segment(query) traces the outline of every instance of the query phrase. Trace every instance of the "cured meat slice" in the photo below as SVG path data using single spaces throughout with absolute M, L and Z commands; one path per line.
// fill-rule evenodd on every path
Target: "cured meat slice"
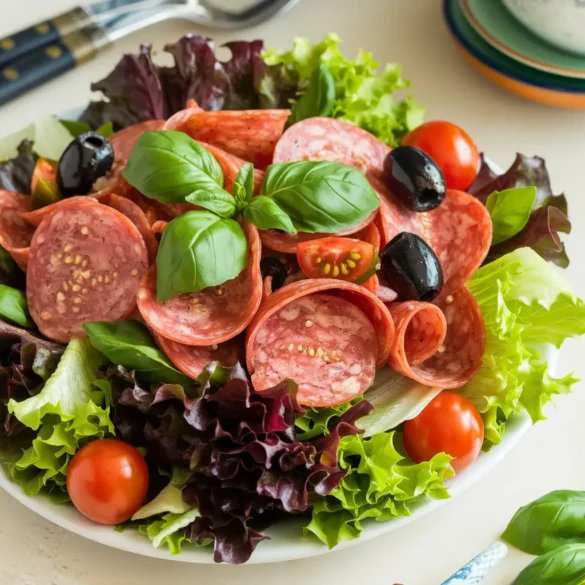
M 242 159 L 234 155 L 229 153 L 222 149 L 204 142 L 200 142 L 216 159 L 222 169 L 224 176 L 224 187 L 228 192 L 233 193 L 233 188 L 236 177 L 241 168 L 246 162 Z M 254 168 L 254 193 L 258 193 L 264 179 L 264 171 Z
M 241 339 L 237 338 L 215 346 L 191 346 L 178 343 L 167 339 L 153 331 L 153 336 L 158 346 L 181 372 L 190 377 L 197 379 L 205 367 L 210 363 L 214 361 L 225 367 L 234 367 L 238 362 L 243 352 L 242 343 Z
M 284 130 L 285 124 L 290 114 L 290 110 L 245 110 L 243 111 L 225 111 L 194 113 L 188 117 L 178 129 L 186 133 L 196 140 L 209 143 L 252 163 L 261 169 L 265 169 L 272 161 L 275 147 Z
M 394 370 L 422 384 L 444 388 L 460 388 L 472 379 L 481 366 L 481 359 L 485 350 L 485 328 L 482 315 L 476 300 L 466 287 L 462 287 L 436 306 L 412 301 L 391 305 L 390 310 L 396 325 L 396 336 L 388 364 Z
M 361 231 L 374 221 L 378 212 L 377 210 L 362 222 L 351 227 L 334 234 L 328 233 L 313 233 L 299 232 L 293 236 L 285 232 L 277 230 L 261 230 L 260 235 L 263 245 L 277 252 L 291 254 L 296 254 L 297 245 L 303 242 L 333 236 L 331 235 L 343 236 L 352 235 Z
M 391 149 L 385 144 L 368 132 L 357 127 L 352 124 L 330 118 L 314 117 L 306 119 L 294 124 L 282 135 L 274 151 L 274 163 L 279 163 L 309 160 L 323 160 L 343 163 L 356 169 L 365 174 L 370 171 L 381 173 L 383 166 L 384 159 Z
M 379 230 L 376 226 L 375 220 L 368 224 L 368 225 L 358 232 L 354 234 L 354 237 L 360 240 L 365 241 L 371 244 L 376 248 L 377 252 L 381 251 L 380 250 L 381 244 L 381 238 Z
M 133 223 L 117 211 L 86 198 L 84 204 L 73 198 L 59 203 L 58 209 L 45 217 L 36 230 L 31 244 L 27 275 L 27 298 L 30 312 L 40 331 L 47 337 L 56 341 L 66 342 L 73 338 L 85 336 L 82 327 L 84 322 L 100 320 L 114 321 L 131 315 L 136 306 L 135 297 L 141 281 L 148 268 L 148 257 L 143 238 Z
M 150 265 L 155 262 L 158 249 L 158 245 L 153 228 L 150 225 L 146 216 L 139 206 L 129 199 L 112 194 L 106 204 L 115 209 L 127 217 L 137 228 L 144 240 L 148 253 Z
M 115 133 L 111 136 L 110 141 L 114 150 L 114 166 L 117 167 L 126 165 L 134 147 L 140 136 L 147 132 L 162 130 L 165 125 L 165 120 L 150 120 L 127 127 Z
M 259 307 L 262 297 L 262 279 L 260 269 L 261 246 L 256 227 L 244 222 L 243 228 L 248 240 L 249 250 L 248 266 L 235 278 L 216 287 L 211 287 L 198 292 L 181 294 L 162 303 L 156 300 L 156 269 L 154 265 L 142 282 L 137 297 L 139 311 L 149 327 L 159 334 L 174 341 L 188 345 L 204 346 L 221 343 L 235 337 L 247 327 Z
M 441 264 L 444 280 L 443 288 L 438 297 L 440 301 L 459 289 L 481 265 L 490 248 L 492 236 L 492 222 L 488 211 L 476 198 L 462 191 L 447 190 L 446 197 L 439 207 L 429 212 L 417 213 L 409 211 L 393 199 L 391 193 L 380 184 L 376 184 L 376 188 L 382 195 L 378 224 L 382 237 L 382 247 L 399 233 L 406 231 L 417 234 L 427 242 L 436 254 Z
M 164 230 L 168 224 L 168 222 L 160 220 L 156 221 L 152 224 L 152 231 L 156 234 L 162 234 Z
M 30 225 L 35 227 L 39 226 L 42 220 L 61 208 L 66 201 L 72 206 L 74 201 L 79 209 L 87 205 L 87 206 L 91 207 L 96 203 L 97 199 L 86 196 L 75 196 L 66 200 L 62 200 L 38 209 L 30 211 L 30 210 L 19 212 L 19 216 Z
M 394 334 L 393 321 L 387 308 L 371 293 L 361 286 L 346 282 L 327 279 L 311 279 L 294 283 L 278 290 L 265 299 L 259 311 L 248 328 L 246 342 L 246 359 L 255 389 L 259 391 L 270 387 L 288 377 L 293 378 L 299 387 L 297 397 L 300 403 L 311 406 L 330 406 L 348 401 L 364 392 L 372 384 L 376 367 L 384 365 Z
M 28 251 L 34 231 L 34 228 L 24 221 L 21 216 L 22 213 L 30 210 L 30 197 L 4 190 L 0 190 L 0 245 L 9 252 L 22 270 L 26 270 Z
M 193 115 L 204 112 L 205 110 L 199 106 L 195 100 L 189 100 L 186 108 L 176 113 L 167 119 L 162 129 L 165 130 L 169 130 L 180 131 L 189 118 Z

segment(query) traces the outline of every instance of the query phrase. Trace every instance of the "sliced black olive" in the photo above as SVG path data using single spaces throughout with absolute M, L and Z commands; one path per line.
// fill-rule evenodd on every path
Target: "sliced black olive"
M 442 172 L 432 158 L 420 149 L 410 146 L 399 146 L 391 151 L 386 157 L 384 163 L 384 179 L 389 189 L 405 206 L 414 211 L 420 212 L 429 211 L 438 207 L 444 199 L 446 191 L 445 179 Z
M 57 168 L 57 183 L 61 194 L 65 197 L 88 194 L 96 180 L 103 176 L 111 170 L 114 160 L 114 153 L 112 145 L 107 138 L 95 132 L 87 132 L 77 137 L 71 142 L 62 155 Z
M 391 288 L 398 292 L 398 300 L 416 300 L 428 302 L 437 296 L 443 285 L 443 276 L 441 266 L 435 253 L 423 239 L 412 233 L 402 232 L 391 240 L 380 253 L 381 267 L 382 274 Z
M 287 270 L 283 263 L 274 257 L 267 256 L 262 259 L 260 265 L 262 277 L 263 279 L 268 276 L 272 276 L 272 290 L 274 291 L 282 287 L 288 274 Z

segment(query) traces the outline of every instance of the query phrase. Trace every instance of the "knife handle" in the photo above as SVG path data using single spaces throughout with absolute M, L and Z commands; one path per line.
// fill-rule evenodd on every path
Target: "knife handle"
M 44 21 L 15 33 L 0 40 L 0 69 L 26 54 L 33 52 L 43 47 L 57 44 L 68 35 L 92 24 L 92 16 L 84 7 L 77 7 L 50 20 Z
M 0 66 L 0 105 L 5 104 L 28 91 L 49 81 L 91 59 L 97 54 L 98 50 L 107 44 L 107 40 L 104 29 L 96 23 L 83 29 L 59 38 L 48 44 L 40 46 L 19 56 Z

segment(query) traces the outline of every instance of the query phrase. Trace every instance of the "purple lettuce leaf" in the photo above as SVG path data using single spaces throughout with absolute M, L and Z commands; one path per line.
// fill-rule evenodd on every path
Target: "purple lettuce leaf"
M 217 389 L 211 382 L 212 367 L 204 371 L 195 390 L 175 385 L 161 385 L 152 392 L 137 381 L 135 375 L 120 368 L 109 368 L 107 377 L 111 384 L 116 431 L 121 438 L 137 446 L 146 447 L 149 461 L 161 465 L 179 465 L 191 468 L 192 474 L 182 492 L 185 502 L 198 509 L 201 516 L 186 528 L 186 537 L 195 542 L 214 539 L 214 557 L 217 562 L 240 563 L 246 562 L 259 542 L 266 538 L 260 531 L 281 514 L 305 514 L 316 498 L 327 494 L 338 485 L 345 472 L 337 466 L 337 448 L 342 437 L 359 433 L 354 421 L 370 412 L 371 406 L 364 400 L 339 418 L 327 436 L 311 441 L 301 442 L 296 439 L 295 418 L 303 411 L 296 401 L 296 386 L 289 380 L 261 393 L 254 392 L 245 371 L 239 365 L 228 371 L 225 385 Z
M 33 145 L 32 141 L 28 140 L 23 140 L 19 146 L 17 156 L 0 163 L 0 190 L 6 190 L 22 194 L 30 194 L 30 189 L 31 181 L 37 158 L 32 149 Z
M 138 55 L 125 55 L 107 77 L 91 86 L 92 90 L 102 92 L 102 100 L 92 101 L 80 119 L 95 128 L 108 121 L 112 121 L 116 130 L 151 119 L 164 119 L 185 108 L 188 100 L 193 99 L 205 110 L 233 110 L 288 107 L 290 98 L 296 94 L 297 86 L 285 77 L 282 65 L 268 66 L 261 59 L 263 41 L 239 41 L 226 44 L 232 54 L 228 61 L 220 61 L 215 55 L 215 47 L 213 41 L 205 37 L 191 34 L 183 37 L 176 43 L 167 45 L 164 50 L 174 57 L 174 65 L 170 67 L 160 67 L 153 63 L 151 46 L 143 44 Z
M 546 260 L 564 268 L 569 265 L 569 260 L 560 233 L 569 234 L 571 230 L 571 224 L 568 218 L 568 205 L 565 195 L 554 195 L 551 186 L 549 174 L 544 160 L 539 157 L 527 157 L 518 153 L 512 165 L 505 173 L 498 175 L 492 171 L 482 155 L 482 162 L 478 176 L 468 191 L 485 204 L 489 195 L 495 191 L 531 186 L 536 187 L 537 193 L 532 212 L 527 224 L 519 233 L 509 239 L 491 247 L 486 262 L 490 262 L 520 247 L 530 247 Z

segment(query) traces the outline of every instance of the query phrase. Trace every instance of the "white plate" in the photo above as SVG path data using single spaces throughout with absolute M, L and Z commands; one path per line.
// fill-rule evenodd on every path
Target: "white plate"
M 213 563 L 213 556 L 210 548 L 186 548 L 182 554 L 173 556 L 164 548 L 154 548 L 149 539 L 134 530 L 117 532 L 112 527 L 95 524 L 78 513 L 72 505 L 55 505 L 45 496 L 27 496 L 18 484 L 13 482 L 4 466 L 0 464 L 0 487 L 29 509 L 57 525 L 87 539 L 122 550 L 150 557 L 192 563 Z M 514 446 L 531 425 L 529 416 L 524 414 L 508 421 L 502 442 L 487 453 L 482 452 L 472 466 L 448 482 L 451 500 L 423 500 L 413 507 L 411 515 L 383 523 L 367 520 L 363 522 L 364 528 L 361 538 L 340 543 L 334 550 L 344 549 L 393 531 L 413 522 L 444 505 L 478 481 L 502 459 Z M 303 536 L 302 527 L 309 521 L 294 519 L 274 525 L 263 532 L 271 538 L 259 544 L 248 563 L 265 563 L 286 561 L 322 555 L 328 552 L 327 547 L 314 539 Z M 557 351 L 546 352 L 552 371 L 557 361 Z M 496 165 L 487 161 L 496 172 L 503 172 Z M 70 112 L 66 119 L 73 119 L 77 116 Z

